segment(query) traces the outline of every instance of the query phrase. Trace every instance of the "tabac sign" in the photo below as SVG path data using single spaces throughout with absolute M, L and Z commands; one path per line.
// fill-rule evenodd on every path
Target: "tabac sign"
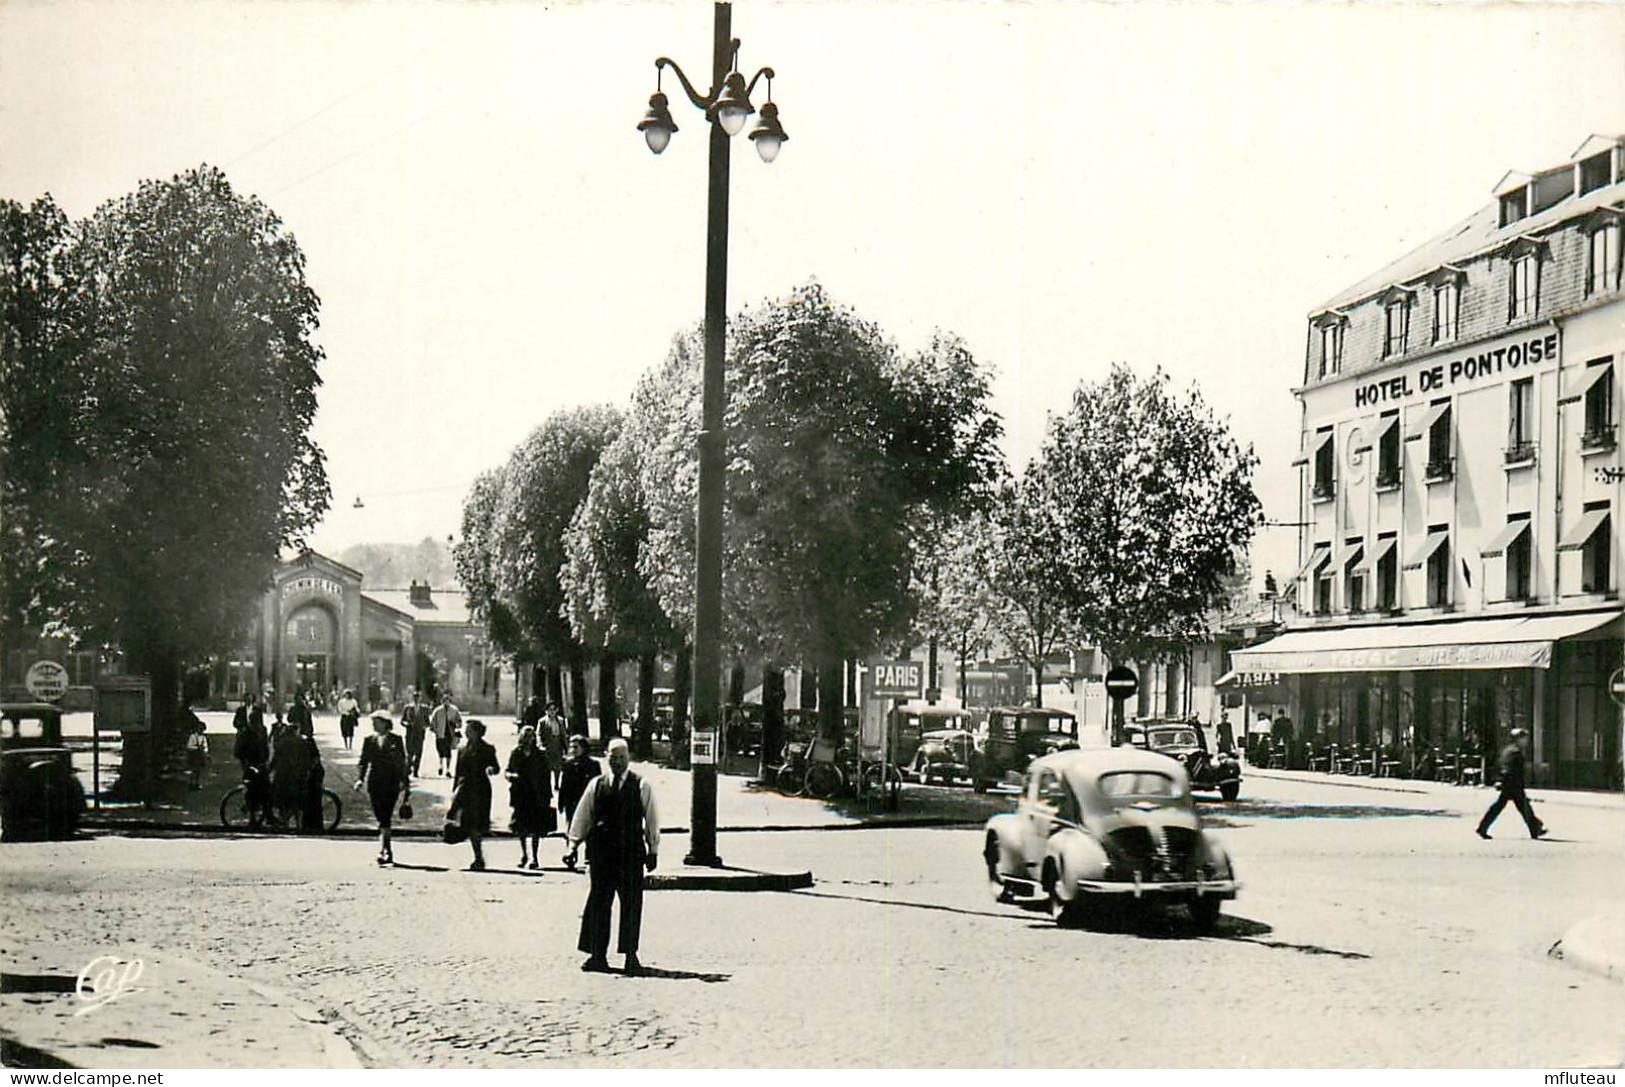
M 1473 383 L 1509 375 L 1517 375 L 1557 361 L 1559 350 L 1559 337 L 1557 331 L 1546 328 L 1479 345 L 1454 355 L 1438 356 L 1379 378 L 1357 381 L 1353 391 L 1353 405 L 1357 408 L 1369 408 L 1402 402 L 1412 397 L 1440 395 L 1461 383 Z

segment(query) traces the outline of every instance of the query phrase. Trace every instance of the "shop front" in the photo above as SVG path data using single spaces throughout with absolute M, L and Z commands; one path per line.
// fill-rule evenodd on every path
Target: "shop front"
M 1608 683 L 1622 656 L 1619 611 L 1490 618 L 1453 622 L 1397 624 L 1291 631 L 1257 647 L 1233 653 L 1234 668 L 1244 673 L 1278 673 L 1288 691 L 1296 738 L 1312 747 L 1374 748 L 1407 769 L 1426 765 L 1428 759 L 1480 760 L 1493 757 L 1513 727 L 1527 727 L 1534 738 L 1533 779 L 1538 784 L 1586 788 L 1618 787 L 1620 768 L 1620 712 L 1608 696 Z

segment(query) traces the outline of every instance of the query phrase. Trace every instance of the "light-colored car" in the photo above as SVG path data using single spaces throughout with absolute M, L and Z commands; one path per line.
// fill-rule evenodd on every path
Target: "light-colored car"
M 1093 906 L 1108 900 L 1174 903 L 1187 907 L 1198 929 L 1211 930 L 1220 915 L 1222 901 L 1235 898 L 1238 888 L 1231 860 L 1222 846 L 1202 829 L 1185 770 L 1175 761 L 1147 750 L 1120 748 L 1064 751 L 1035 760 L 1026 771 L 1016 811 L 993 816 L 986 824 L 984 858 L 990 890 L 999 902 L 1048 902 L 1061 925 L 1081 924 Z

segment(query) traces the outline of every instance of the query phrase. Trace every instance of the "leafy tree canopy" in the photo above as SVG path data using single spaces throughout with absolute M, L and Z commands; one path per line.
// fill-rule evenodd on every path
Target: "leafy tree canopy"
M 1175 392 L 1162 370 L 1143 382 L 1118 364 L 1105 381 L 1079 386 L 1068 413 L 1052 418 L 1043 451 L 1028 471 L 1037 513 L 1034 538 L 1048 554 L 1055 594 L 1078 634 L 1117 660 L 1155 658 L 1205 635 L 1208 611 L 1223 602 L 1239 561 L 1261 520 L 1261 505 L 1251 485 L 1257 459 L 1250 446 L 1243 447 L 1194 390 Z

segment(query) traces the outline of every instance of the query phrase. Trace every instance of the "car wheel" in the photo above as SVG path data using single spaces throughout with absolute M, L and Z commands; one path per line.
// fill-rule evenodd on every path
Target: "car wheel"
M 1212 895 L 1200 895 L 1192 898 L 1187 904 L 1193 924 L 1197 931 L 1204 934 L 1212 932 L 1221 914 L 1222 900 Z
M 1085 910 L 1080 897 L 1068 902 L 1062 898 L 1059 892 L 1061 880 L 1053 864 L 1046 864 L 1043 884 L 1048 893 L 1050 911 L 1058 926 L 1064 928 L 1077 928 L 1083 925 Z
M 1008 904 L 1014 900 L 1012 891 L 1004 882 L 999 873 L 998 868 L 1000 849 L 997 838 L 990 834 L 987 839 L 984 850 L 985 865 L 989 891 L 995 902 L 1002 904 Z
M 1239 781 L 1228 781 L 1220 784 L 1219 789 L 1222 799 L 1227 802 L 1233 802 L 1238 799 L 1240 786 Z

